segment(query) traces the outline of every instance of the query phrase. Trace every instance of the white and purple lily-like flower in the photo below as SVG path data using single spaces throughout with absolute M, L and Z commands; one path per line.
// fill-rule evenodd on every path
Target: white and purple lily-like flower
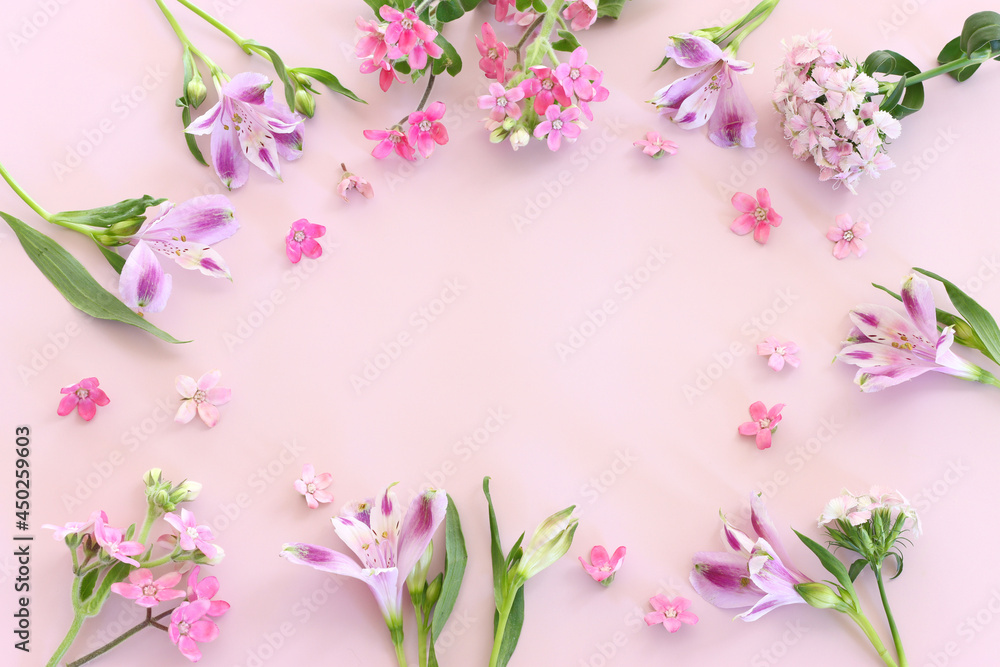
M 684 129 L 692 129 L 708 124 L 709 139 L 715 144 L 723 147 L 740 146 L 753 147 L 756 131 L 757 115 L 736 75 L 753 72 L 752 63 L 736 59 L 729 49 L 725 51 L 709 39 L 688 33 L 671 36 L 665 54 L 683 68 L 700 68 L 695 73 L 681 78 L 656 92 L 653 102 L 662 114 Z
M 992 384 L 998 383 L 993 375 L 960 357 L 952 351 L 955 333 L 951 325 L 938 332 L 934 301 L 929 282 L 916 274 L 910 274 L 904 279 L 901 295 L 906 312 L 905 316 L 887 307 L 876 305 L 864 305 L 850 311 L 850 318 L 856 329 L 835 359 L 860 367 L 854 379 L 863 392 L 875 392 L 901 383 L 930 371 L 935 371 L 969 380 Z
M 788 604 L 805 603 L 804 599 L 794 586 L 813 582 L 793 566 L 759 495 L 754 493 L 751 498 L 751 530 L 746 532 L 735 527 L 723 516 L 723 538 L 729 552 L 698 552 L 693 557 L 694 567 L 690 575 L 690 582 L 697 593 L 708 602 L 720 608 L 750 608 L 736 616 L 746 621 L 754 621 L 775 608 Z
M 197 270 L 208 276 L 230 278 L 228 267 L 220 255 L 210 246 L 232 236 L 239 228 L 233 205 L 223 195 L 206 195 L 178 204 L 166 202 L 158 206 L 134 234 L 118 239 L 121 243 L 134 246 L 121 271 L 119 288 L 124 304 L 140 312 L 158 312 L 164 309 L 172 287 L 171 275 L 165 273 L 155 253 L 159 253 L 174 260 L 183 268 Z
M 272 81 L 262 74 L 246 72 L 237 75 L 231 80 L 221 84 L 216 80 L 219 101 L 203 115 L 193 121 L 186 129 L 187 133 L 197 135 L 211 134 L 211 158 L 214 169 L 228 189 L 243 187 L 249 176 L 249 165 L 253 164 L 272 176 L 280 179 L 279 157 L 293 161 L 302 155 L 302 133 L 300 125 L 303 119 L 273 98 Z
M 377 501 L 359 503 L 355 509 L 332 519 L 335 532 L 359 559 L 360 563 L 346 555 L 323 546 L 301 543 L 287 543 L 280 554 L 292 563 L 307 565 L 319 570 L 358 579 L 369 586 L 393 636 L 402 629 L 402 596 L 407 577 L 427 549 L 436 530 L 445 517 L 448 501 L 446 491 L 430 489 L 415 497 L 405 514 L 390 486 Z

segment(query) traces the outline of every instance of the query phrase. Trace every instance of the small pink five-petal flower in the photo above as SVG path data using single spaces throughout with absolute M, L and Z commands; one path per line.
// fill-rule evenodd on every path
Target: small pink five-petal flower
M 757 344 L 757 354 L 761 356 L 769 356 L 768 366 L 776 371 L 781 371 L 786 362 L 793 367 L 799 367 L 800 361 L 796 354 L 800 349 L 795 343 L 791 341 L 783 343 L 779 342 L 777 338 L 768 336 L 763 342 Z
M 591 564 L 587 565 L 582 556 L 579 559 L 584 568 L 593 579 L 605 586 L 611 585 L 617 572 L 623 564 L 623 560 L 626 554 L 626 546 L 619 546 L 610 558 L 607 551 L 603 546 L 598 545 L 593 547 L 590 554 Z
M 179 423 L 188 423 L 192 420 L 196 413 L 209 428 L 213 427 L 218 423 L 220 416 L 217 406 L 227 404 L 231 398 L 231 389 L 216 387 L 221 377 L 221 370 L 212 370 L 202 375 L 196 382 L 191 376 L 179 375 L 175 380 L 176 389 L 182 397 L 181 404 L 175 416 L 175 421 Z
M 210 600 L 210 605 L 206 613 L 210 617 L 217 617 L 222 615 L 230 609 L 230 604 L 223 600 L 211 600 L 219 591 L 218 579 L 214 576 L 205 577 L 199 581 L 198 577 L 200 570 L 200 566 L 196 565 L 189 574 L 187 591 L 188 601 L 193 602 L 200 600 Z
M 326 231 L 325 226 L 311 223 L 306 219 L 300 219 L 292 223 L 286 238 L 286 255 L 292 263 L 298 263 L 304 255 L 311 259 L 316 259 L 321 256 L 323 251 L 322 247 L 316 239 L 325 235 Z M 340 185 L 337 192 L 346 199 L 345 193 L 340 191 Z
M 632 145 L 642 148 L 644 154 L 656 159 L 661 158 L 668 154 L 675 155 L 678 150 L 678 144 L 670 140 L 663 139 L 657 131 L 650 131 L 646 133 L 646 139 L 637 141 Z
M 837 259 L 843 259 L 849 256 L 852 252 L 860 258 L 867 250 L 867 245 L 861 240 L 868 236 L 871 232 L 869 224 L 863 221 L 854 222 L 849 214 L 837 215 L 834 225 L 830 227 L 827 233 L 828 240 L 835 242 L 833 254 Z
M 346 193 L 353 188 L 364 197 L 370 199 L 374 196 L 373 188 L 368 180 L 348 171 L 345 165 L 342 162 L 341 167 L 343 172 L 343 176 L 337 187 L 337 192 L 345 201 L 349 201 Z
M 580 46 L 571 53 L 568 62 L 562 63 L 557 66 L 554 73 L 567 96 L 575 93 L 578 98 L 589 100 L 593 98 L 595 93 L 593 83 L 600 74 L 597 69 L 586 63 L 588 53 L 585 47 Z
M 524 80 L 521 84 L 525 92 L 526 97 L 534 97 L 533 107 L 537 114 L 543 115 L 551 105 L 557 104 L 563 107 L 569 107 L 573 102 L 557 79 L 554 70 L 541 66 L 530 67 L 533 77 Z
M 379 159 L 384 158 L 394 151 L 401 157 L 408 160 L 416 160 L 413 147 L 399 125 L 387 130 L 364 130 L 363 134 L 367 139 L 379 142 L 370 154 Z
M 129 583 L 119 582 L 111 585 L 111 591 L 128 599 L 132 599 L 140 606 L 151 608 L 162 602 L 185 597 L 185 591 L 172 589 L 183 577 L 179 571 L 174 571 L 153 580 L 152 572 L 146 568 L 140 568 L 129 573 Z
M 480 109 L 490 109 L 489 117 L 494 121 L 501 122 L 507 117 L 517 119 L 521 117 L 521 110 L 517 103 L 525 96 L 524 90 L 518 85 L 507 91 L 502 84 L 495 82 L 489 86 L 489 94 L 478 97 L 478 105 Z
M 131 557 L 142 553 L 145 549 L 144 545 L 135 541 L 125 541 L 123 531 L 106 525 L 102 517 L 95 520 L 94 529 L 94 536 L 98 543 L 107 554 L 120 561 L 138 568 L 139 563 Z
M 757 199 L 741 191 L 732 196 L 732 205 L 743 214 L 734 220 L 731 226 L 731 230 L 738 235 L 744 235 L 753 230 L 755 241 L 761 244 L 767 243 L 771 226 L 777 227 L 782 223 L 782 217 L 772 208 L 770 194 L 766 188 L 757 189 Z
M 770 448 L 773 434 L 782 418 L 781 411 L 786 404 L 776 404 L 769 411 L 763 402 L 758 401 L 752 404 L 748 410 L 752 421 L 745 422 L 738 427 L 739 434 L 750 436 L 755 436 L 757 449 L 762 450 Z
M 561 111 L 558 105 L 552 104 L 545 110 L 545 119 L 534 128 L 534 136 L 538 138 L 547 137 L 547 144 L 550 150 L 557 151 L 561 144 L 561 138 L 565 137 L 569 140 L 574 140 L 581 134 L 581 127 L 576 123 L 581 111 L 575 106 Z
M 315 474 L 315 467 L 311 464 L 305 464 L 303 468 L 302 477 L 294 481 L 294 489 L 305 497 L 308 507 L 312 509 L 317 509 L 320 503 L 328 503 L 333 501 L 333 495 L 324 490 L 332 484 L 333 479 L 330 473 Z
M 424 158 L 429 158 L 433 151 L 435 143 L 442 146 L 447 143 L 449 139 L 445 125 L 439 121 L 444 117 L 446 108 L 443 102 L 438 101 L 431 104 L 426 110 L 413 112 L 408 116 L 409 127 L 407 137 L 410 145 L 416 145 Z
M 104 391 L 99 388 L 99 382 L 96 377 L 82 379 L 79 383 L 61 389 L 60 392 L 65 395 L 60 401 L 57 411 L 57 415 L 64 416 L 69 414 L 76 408 L 80 416 L 86 421 L 90 421 L 96 415 L 96 406 L 105 406 L 111 401 Z
M 69 522 L 62 526 L 58 526 L 50 524 L 43 524 L 41 528 L 52 529 L 55 531 L 53 537 L 57 540 L 62 541 L 70 534 L 78 534 L 85 531 L 89 531 L 94 525 L 99 520 L 107 524 L 108 518 L 105 512 L 101 510 L 95 510 L 87 521 L 83 522 Z
M 510 77 L 505 69 L 505 61 L 509 54 L 508 47 L 504 42 L 497 40 L 495 31 L 488 22 L 484 22 L 482 29 L 482 39 L 478 36 L 474 37 L 481 57 L 478 65 L 488 79 L 496 79 L 500 84 L 505 84 Z
M 182 508 L 180 516 L 173 513 L 166 513 L 163 518 L 177 531 L 181 548 L 185 551 L 199 551 L 209 559 L 215 559 L 219 548 L 210 542 L 215 539 L 212 531 L 207 525 L 198 525 L 194 514 L 186 509 Z
M 193 662 L 200 660 L 202 656 L 196 642 L 206 643 L 212 641 L 218 637 L 219 631 L 218 626 L 210 620 L 203 618 L 208 614 L 211 604 L 208 600 L 201 599 L 194 602 L 184 602 L 173 611 L 168 633 L 171 640 L 186 658 Z
M 677 632 L 683 623 L 694 625 L 700 620 L 694 613 L 687 611 L 691 604 L 690 600 L 679 596 L 671 600 L 665 595 L 659 594 L 650 599 L 650 604 L 655 611 L 646 614 L 644 620 L 647 626 L 661 624 L 671 633 Z
M 588 29 L 596 21 L 598 12 L 596 0 L 575 0 L 563 11 L 563 17 L 570 22 L 570 27 L 576 31 Z

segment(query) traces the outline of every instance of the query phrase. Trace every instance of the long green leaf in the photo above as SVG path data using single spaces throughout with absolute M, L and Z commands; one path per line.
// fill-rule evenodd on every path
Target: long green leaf
M 79 597 L 80 601 L 85 601 L 89 599 L 93 593 L 100 572 L 100 568 L 95 568 L 89 572 L 82 578 L 79 589 Z
M 995 360 L 1000 358 L 1000 328 L 992 315 L 953 283 L 929 271 L 914 267 L 915 270 L 943 284 L 952 303 L 958 311 L 962 315 L 985 346 L 991 359 Z
M 123 562 L 117 562 L 110 569 L 104 577 L 100 585 L 87 602 L 82 605 L 82 611 L 87 616 L 94 616 L 98 614 L 110 594 L 110 589 L 113 584 L 123 581 L 131 570 L 132 566 Z
M 794 531 L 799 538 L 819 559 L 824 568 L 834 576 L 844 589 L 848 591 L 854 596 L 854 590 L 852 581 L 850 576 L 848 570 L 841 561 L 834 556 L 828 549 L 806 536 L 796 531 Z
M 994 11 L 982 11 L 970 15 L 964 22 L 959 44 L 962 52 L 969 54 L 977 50 L 984 44 L 999 38 L 982 39 L 991 35 L 990 28 L 1000 25 L 1000 14 Z
M 516 593 L 506 625 L 501 643 L 501 647 L 497 663 L 497 667 L 505 667 L 509 661 L 516 647 L 522 630 L 524 619 L 524 588 L 522 585 Z M 494 620 L 494 634 L 499 620 L 499 613 L 495 611 Z
M 440 596 L 435 606 L 432 621 L 432 637 L 431 646 L 438 639 L 455 605 L 463 580 L 468 558 L 466 547 L 459 514 L 452 498 L 449 495 L 445 523 L 445 557 L 444 574 Z
M 291 78 L 285 65 L 279 54 L 274 49 L 265 46 L 251 39 L 246 42 L 247 46 L 258 53 L 263 52 L 269 56 L 277 77 L 283 83 L 286 102 L 290 109 L 295 109 L 295 85 Z
M 342 85 L 337 77 L 328 71 L 318 68 L 304 67 L 294 68 L 293 72 L 305 75 L 315 79 L 323 84 L 333 92 L 340 94 L 353 100 L 362 103 L 367 103 L 353 92 L 349 89 Z
M 938 56 L 938 63 L 942 65 L 948 63 L 953 62 L 964 55 L 960 45 L 960 37 L 957 37 L 947 43 Z M 952 71 L 947 74 L 958 81 L 963 82 L 972 76 L 979 69 L 981 62 L 961 69 Z
M 59 292 L 75 307 L 85 313 L 97 318 L 122 322 L 142 329 L 170 343 L 190 342 L 178 340 L 169 334 L 154 326 L 131 310 L 100 285 L 80 263 L 54 240 L 10 215 L 0 212 L 0 216 L 11 226 L 29 257 Z
M 198 162 L 205 166 L 209 166 L 198 146 L 195 135 L 189 133 L 185 131 L 184 136 L 188 149 Z M 182 109 L 182 122 L 185 129 L 190 125 L 191 121 L 190 106 L 184 106 Z
M 486 476 L 483 481 L 483 490 L 488 503 L 491 540 L 491 555 L 494 589 L 496 608 L 502 607 L 503 591 L 506 581 L 506 574 L 505 559 L 499 535 L 499 531 L 496 517 L 489 488 L 490 477 Z

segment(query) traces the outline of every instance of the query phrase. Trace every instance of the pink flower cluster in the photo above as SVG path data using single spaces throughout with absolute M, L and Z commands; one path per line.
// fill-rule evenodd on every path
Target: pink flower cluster
M 818 526 L 822 527 L 834 521 L 845 521 L 854 527 L 870 521 L 875 510 L 888 510 L 893 523 L 900 514 L 913 523 L 910 529 L 918 536 L 920 532 L 920 523 L 915 510 L 900 492 L 873 485 L 867 494 L 855 495 L 846 489 L 828 503 L 818 521 Z
M 409 127 L 405 132 L 400 124 L 386 130 L 364 130 L 364 137 L 378 142 L 371 155 L 380 159 L 386 157 L 393 152 L 408 160 L 416 160 L 416 149 L 425 158 L 429 158 L 436 145 L 445 145 L 449 139 L 447 130 L 441 121 L 445 114 L 446 108 L 443 102 L 438 101 L 433 103 L 425 110 L 416 110 L 407 117 Z
M 394 81 L 400 80 L 394 65 L 397 61 L 405 59 L 411 71 L 422 70 L 428 65 L 428 59 L 440 58 L 444 50 L 433 41 L 439 33 L 419 19 L 413 7 L 401 12 L 390 5 L 384 5 L 378 10 L 383 21 L 366 21 L 358 16 L 355 24 L 362 33 L 356 45 L 356 56 L 363 61 L 360 68 L 361 73 L 379 72 L 379 82 L 382 90 L 386 92 Z
M 878 92 L 878 82 L 849 61 L 830 42 L 830 30 L 824 30 L 793 38 L 791 44 L 785 44 L 786 56 L 779 70 L 778 82 L 773 97 L 774 106 L 784 117 L 782 122 L 785 138 L 789 140 L 794 156 L 802 161 L 811 157 L 819 168 L 821 181 L 832 180 L 854 192 L 862 174 L 878 178 L 880 172 L 895 166 L 886 153 L 886 140 L 898 138 L 901 132 L 900 122 L 872 100 L 871 96 Z

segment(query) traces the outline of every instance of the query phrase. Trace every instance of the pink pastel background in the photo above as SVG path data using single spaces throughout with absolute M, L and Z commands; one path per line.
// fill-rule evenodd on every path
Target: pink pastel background
M 176 269 L 170 307 L 149 319 L 191 344 L 171 346 L 130 327 L 89 319 L 71 307 L 34 268 L 9 229 L 0 230 L 5 463 L 12 468 L 15 425 L 32 429 L 32 652 L 13 650 L 12 511 L 3 520 L 0 572 L 4 664 L 42 665 L 71 622 L 69 554 L 39 525 L 77 520 L 102 507 L 117 525 L 142 519 L 142 472 L 152 466 L 205 483 L 192 511 L 215 529 L 227 559 L 214 570 L 232 607 L 215 642 L 203 647 L 205 665 L 395 665 L 388 634 L 366 587 L 289 564 L 276 555 L 286 540 L 339 546 L 328 519 L 344 504 L 396 482 L 404 499 L 428 483 L 445 487 L 459 505 L 470 555 L 466 583 L 438 651 L 443 666 L 486 665 L 491 641 L 492 596 L 483 476 L 490 475 L 505 547 L 554 510 L 576 503 L 582 519 L 568 557 L 528 583 L 526 627 L 510 665 L 880 665 L 859 631 L 841 615 L 788 606 L 748 625 L 698 599 L 686 579 L 694 551 L 720 549 L 718 510 L 737 513 L 753 488 L 762 490 L 781 530 L 795 527 L 819 539 L 814 520 L 830 496 L 876 482 L 900 488 L 921 511 L 925 532 L 906 553 L 906 572 L 888 586 L 912 665 L 988 665 L 996 660 L 1000 577 L 993 563 L 1000 541 L 986 512 L 996 504 L 998 390 L 934 375 L 874 396 L 858 392 L 849 367 L 831 364 L 854 304 L 891 302 L 868 283 L 896 285 L 912 265 L 950 277 L 994 312 L 1000 311 L 994 188 L 999 67 L 991 62 L 963 86 L 943 76 L 927 84 L 928 102 L 890 149 L 898 166 L 854 195 L 817 182 L 815 169 L 790 157 L 768 100 L 784 37 L 829 26 L 840 49 L 860 59 L 876 48 L 892 48 L 926 69 L 981 2 L 784 2 L 739 52 L 758 69 L 743 81 L 761 117 L 755 149 L 722 149 L 659 118 L 645 101 L 679 73 L 673 66 L 654 74 L 667 35 L 731 20 L 752 3 L 632 1 L 618 24 L 603 21 L 582 37 L 612 94 L 580 141 L 553 155 L 539 141 L 517 153 L 489 143 L 473 101 L 485 88 L 472 35 L 487 9 L 448 28 L 467 65 L 459 79 L 440 79 L 431 98 L 446 101 L 451 141 L 427 161 L 374 160 L 361 130 L 389 125 L 414 108 L 422 89 L 400 85 L 384 96 L 353 60 L 354 17 L 371 11 L 361 2 L 222 0 L 213 10 L 234 29 L 277 49 L 291 66 L 324 66 L 370 102 L 366 107 L 325 93 L 306 128 L 305 156 L 282 166 L 283 183 L 254 170 L 248 186 L 232 194 L 243 229 L 218 247 L 232 268 L 233 284 Z M 153 2 L 7 1 L 0 24 L 0 66 L 5 75 L 4 165 L 50 210 L 87 208 L 146 193 L 178 201 L 220 189 L 212 171 L 196 164 L 184 147 L 178 108 L 182 72 L 178 43 Z M 198 375 L 214 367 L 234 394 L 216 429 L 174 423 L 176 374 Z M 765 247 L 729 232 L 732 192 L 768 187 L 784 222 Z M 53 235 L 114 290 L 114 275 L 86 239 L 45 225 L 7 189 L 1 189 L 0 208 Z M 692 598 L 701 622 L 674 635 L 639 624 L 650 597 L 660 591 Z M 60 388 L 93 374 L 112 399 L 91 423 L 56 416 Z M 95 665 L 188 664 L 165 637 L 149 629 Z M 190 37 L 230 72 L 269 70 L 177 6 Z M 761 453 L 735 431 L 754 400 L 788 403 L 772 449 Z M 869 255 L 837 262 L 823 234 L 841 212 L 872 222 Z M 289 265 L 282 243 L 289 224 L 302 216 L 328 227 L 322 261 Z M 71 659 L 139 620 L 131 602 L 113 598 L 100 616 L 87 622 Z M 592 583 L 575 559 L 595 544 L 628 546 L 627 562 L 610 590 Z M 291 486 L 306 461 L 334 474 L 334 505 L 310 512 Z M 770 334 L 801 344 L 803 367 L 774 374 L 751 348 Z M 376 199 L 344 202 L 334 192 L 341 162 L 373 181 Z M 631 145 L 651 128 L 680 143 L 680 154 L 654 163 Z M 816 579 L 825 574 L 788 529 L 786 542 L 799 566 Z M 888 636 L 868 576 L 859 585 L 876 626 Z M 0 505 L 12 508 L 11 474 L 4 472 Z

